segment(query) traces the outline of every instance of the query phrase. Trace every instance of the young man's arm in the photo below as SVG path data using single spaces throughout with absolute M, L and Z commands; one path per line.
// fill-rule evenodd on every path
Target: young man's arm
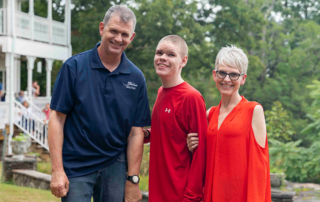
M 53 195 L 59 198 L 66 196 L 69 189 L 69 181 L 66 175 L 63 167 L 62 154 L 62 149 L 64 137 L 63 130 L 64 125 L 66 118 L 66 114 L 64 114 L 54 110 L 51 110 L 49 119 L 48 134 L 48 141 L 50 152 L 50 156 L 52 164 L 52 179 L 50 184 L 50 188 Z
M 128 137 L 127 155 L 128 169 L 128 176 L 137 175 L 139 175 L 140 167 L 142 159 L 143 152 L 143 148 L 144 134 L 142 127 L 132 127 L 132 128 Z M 142 196 L 139 188 L 139 184 L 135 184 L 130 181 L 127 180 L 125 190 L 125 202 L 134 202 L 142 200 Z
M 205 176 L 206 151 L 206 141 L 207 125 L 206 110 L 204 101 L 201 95 L 195 95 L 187 102 L 184 108 L 187 108 L 185 114 L 185 120 L 188 125 L 188 133 L 198 133 L 198 146 L 193 152 L 192 156 L 192 160 L 189 171 L 188 176 L 188 181 L 186 189 L 184 194 L 184 198 L 183 202 L 195 201 L 200 202 L 203 198 L 203 191 Z

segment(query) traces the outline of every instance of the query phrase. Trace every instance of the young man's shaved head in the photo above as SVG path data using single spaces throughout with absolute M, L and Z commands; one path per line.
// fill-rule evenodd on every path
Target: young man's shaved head
M 188 56 L 188 47 L 184 39 L 177 35 L 170 35 L 166 36 L 159 41 L 159 44 L 163 42 L 170 42 L 179 47 L 181 56 L 182 58 L 186 56 Z

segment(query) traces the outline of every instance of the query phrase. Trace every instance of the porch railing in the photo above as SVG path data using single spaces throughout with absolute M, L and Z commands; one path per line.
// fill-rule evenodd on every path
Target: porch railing
M 16 101 L 14 101 L 14 111 L 15 109 L 14 115 L 15 113 L 14 121 L 15 125 L 19 127 L 20 129 L 43 147 L 49 150 L 48 143 L 48 127 L 46 123 L 35 115 L 32 111 L 23 106 L 20 102 Z
M 15 11 L 15 23 L 16 33 L 17 37 L 32 39 L 38 41 L 60 45 L 67 45 L 67 28 L 65 23 L 56 21 L 41 17 L 37 16 L 33 16 L 33 21 L 30 14 L 19 11 Z M 6 9 L 0 9 L 0 20 L 1 18 L 1 10 L 3 17 L 3 23 L 7 22 L 5 21 L 6 14 Z M 1 33 L 1 26 L 0 28 L 0 35 Z M 33 22 L 33 27 L 32 25 Z

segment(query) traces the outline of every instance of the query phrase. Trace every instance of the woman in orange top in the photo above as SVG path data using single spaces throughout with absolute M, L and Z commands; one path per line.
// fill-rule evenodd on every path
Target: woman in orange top
M 268 147 L 265 119 L 262 106 L 256 102 L 250 102 L 240 95 L 238 91 L 241 85 L 245 83 L 247 75 L 248 59 L 244 52 L 235 46 L 227 47 L 221 49 L 217 56 L 213 73 L 213 78 L 217 87 L 221 94 L 221 100 L 219 105 L 210 108 L 207 112 L 207 116 L 209 125 L 207 133 L 207 150 L 205 190 L 204 202 L 271 202 L 271 194 Z M 197 134 L 188 134 L 188 146 L 191 152 L 197 147 Z

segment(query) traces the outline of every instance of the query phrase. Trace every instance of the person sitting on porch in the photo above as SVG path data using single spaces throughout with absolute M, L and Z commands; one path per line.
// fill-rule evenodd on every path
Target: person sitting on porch
M 24 95 L 24 91 L 21 90 L 18 95 L 17 100 L 18 101 L 22 104 L 25 100 Z
M 39 86 L 37 81 L 33 81 L 32 86 L 32 96 L 34 97 L 36 97 L 40 96 L 40 86 Z

